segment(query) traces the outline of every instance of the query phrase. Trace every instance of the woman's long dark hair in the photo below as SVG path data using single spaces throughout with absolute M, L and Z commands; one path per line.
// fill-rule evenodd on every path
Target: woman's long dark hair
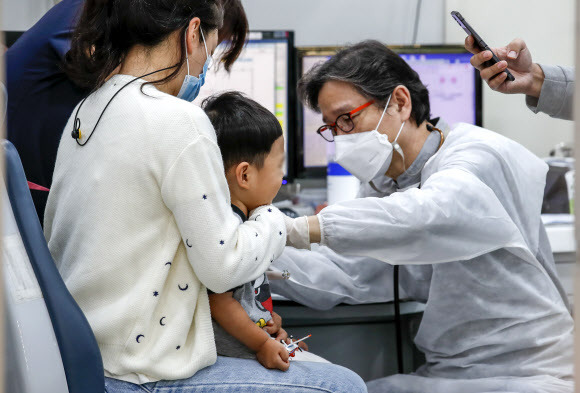
M 240 0 L 86 0 L 71 41 L 71 48 L 65 56 L 64 69 L 70 79 L 83 88 L 94 89 L 99 88 L 121 63 L 134 45 L 141 45 L 151 48 L 159 44 L 170 35 L 178 30 L 183 37 L 191 19 L 198 17 L 201 22 L 200 28 L 207 32 L 219 28 L 218 39 L 228 41 L 228 46 L 223 53 L 221 60 L 228 71 L 241 52 L 245 43 L 248 26 L 247 18 Z M 182 39 L 180 59 L 171 74 L 153 83 L 163 83 L 172 79 L 178 74 L 185 60 L 186 54 L 184 44 Z

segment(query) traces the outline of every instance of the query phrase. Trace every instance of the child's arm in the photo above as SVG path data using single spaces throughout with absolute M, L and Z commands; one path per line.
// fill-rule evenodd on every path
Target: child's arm
M 288 344 L 292 343 L 287 333 L 282 327 L 282 318 L 276 313 L 272 311 L 271 316 L 272 314 L 272 320 L 268 321 L 266 325 L 263 329 L 269 334 L 276 337 L 276 341 L 284 340 Z M 298 342 L 298 346 L 304 350 L 308 351 L 308 345 L 304 341 Z
M 209 297 L 211 313 L 212 317 L 225 331 L 248 347 L 252 351 L 256 352 L 257 359 L 265 368 L 275 368 L 285 371 L 289 368 L 289 356 L 287 350 L 280 342 L 271 339 L 269 334 L 253 322 L 249 317 L 239 302 L 234 299 L 232 291 L 220 294 L 210 294 Z

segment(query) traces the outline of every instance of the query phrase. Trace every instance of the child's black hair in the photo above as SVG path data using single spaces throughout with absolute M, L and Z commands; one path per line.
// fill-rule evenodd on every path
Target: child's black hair
M 214 127 L 226 170 L 233 166 L 245 161 L 260 168 L 264 165 L 264 160 L 269 153 L 273 144 L 283 133 L 279 122 L 275 116 L 260 104 L 238 92 L 231 91 L 209 97 L 203 101 L 202 106 Z

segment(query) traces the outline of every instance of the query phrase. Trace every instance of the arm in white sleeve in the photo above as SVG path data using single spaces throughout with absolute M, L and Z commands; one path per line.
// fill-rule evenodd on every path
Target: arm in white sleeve
M 327 310 L 341 303 L 356 304 L 385 302 L 393 300 L 393 270 L 392 266 L 372 258 L 340 255 L 325 247 L 314 244 L 311 251 L 287 247 L 282 255 L 272 264 L 272 268 L 278 271 L 288 270 L 291 277 L 287 280 L 269 281 L 272 292 L 312 308 L 322 310 Z
M 573 104 L 575 71 L 574 67 L 553 66 L 547 65 L 540 65 L 544 73 L 545 77 L 541 90 L 540 97 L 538 98 L 526 96 L 526 103 L 529 109 L 536 113 L 543 112 L 552 117 L 561 119 L 572 120 L 573 116 Z
M 519 232 L 492 190 L 473 174 L 461 168 L 449 168 L 433 174 L 423 185 L 421 189 L 412 189 L 382 198 L 365 198 L 342 202 L 328 207 L 319 213 L 324 244 L 339 253 L 372 257 L 393 264 L 428 264 L 470 259 L 491 251 L 516 244 L 521 238 Z
M 286 240 L 286 231 L 282 212 L 270 205 L 255 209 L 247 221 L 241 225 L 232 209 L 220 151 L 216 143 L 202 134 L 186 147 L 175 161 L 163 180 L 162 191 L 163 198 L 168 208 L 172 211 L 184 243 L 188 258 L 196 274 L 202 283 L 213 292 L 220 293 L 255 279 L 266 270 L 273 260 L 282 253 Z

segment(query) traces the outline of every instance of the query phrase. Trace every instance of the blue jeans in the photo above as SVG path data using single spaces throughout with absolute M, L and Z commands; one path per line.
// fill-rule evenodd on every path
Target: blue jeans
M 265 368 L 255 360 L 231 358 L 218 356 L 216 363 L 199 371 L 191 378 L 171 381 L 166 380 L 138 385 L 106 377 L 105 384 L 105 393 L 201 393 L 212 392 L 227 393 L 231 392 L 254 393 L 279 392 L 302 393 L 322 392 L 343 393 L 358 393 L 367 392 L 366 386 L 360 377 L 352 371 L 338 365 L 309 362 L 292 362 L 288 371 L 270 370 Z

